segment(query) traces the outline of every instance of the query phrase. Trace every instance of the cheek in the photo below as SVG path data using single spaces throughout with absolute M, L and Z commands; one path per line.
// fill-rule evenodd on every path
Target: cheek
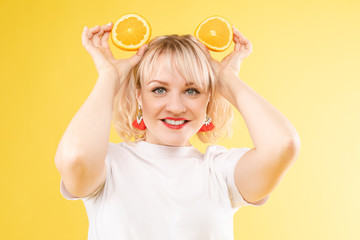
M 154 108 L 158 108 L 164 105 L 164 102 L 167 102 L 159 98 L 152 97 L 148 97 L 145 102 L 142 103 L 146 104 L 143 106 L 146 106 L 151 109 Z
M 193 103 L 191 106 L 193 112 L 194 112 L 198 115 L 202 115 L 206 113 L 206 104 L 198 103 Z
M 207 100 L 205 99 L 206 100 L 196 101 L 192 101 L 192 102 L 188 104 L 188 108 L 190 112 L 191 111 L 196 118 L 198 118 L 198 119 L 201 123 L 203 118 L 204 120 L 207 112 Z
M 159 114 L 164 105 L 162 101 L 158 99 L 151 97 L 145 95 L 143 98 L 143 109 L 142 111 L 145 118 L 148 117 L 153 117 Z
M 201 99 L 197 99 L 199 100 L 193 103 L 193 105 L 197 107 L 198 110 L 199 108 L 199 112 L 203 113 L 204 112 L 206 113 L 208 101 L 208 98 L 206 97 L 202 97 Z

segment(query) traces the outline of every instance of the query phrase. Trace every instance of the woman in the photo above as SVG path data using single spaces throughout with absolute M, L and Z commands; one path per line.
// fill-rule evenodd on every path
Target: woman
M 61 175 L 60 190 L 64 197 L 71 200 L 83 199 L 89 219 L 88 239 L 233 239 L 233 215 L 241 206 L 250 205 L 259 206 L 263 205 L 284 174 L 299 154 L 300 140 L 294 127 L 281 113 L 244 83 L 239 77 L 241 61 L 251 53 L 251 43 L 234 27 L 234 50 L 220 62 L 214 60 L 205 46 L 189 35 L 181 36 L 173 35 L 154 38 L 147 45 L 143 45 L 135 55 L 128 59 L 116 60 L 108 47 L 108 39 L 112 26 L 111 24 L 84 30 L 82 36 L 83 45 L 93 58 L 99 77 L 91 94 L 70 123 L 59 144 L 55 159 L 56 165 Z M 229 136 L 232 116 L 231 104 L 242 114 L 254 144 L 254 148 L 234 148 L 230 149 L 217 145 L 209 145 L 203 155 L 190 142 L 190 138 L 195 135 L 203 142 L 214 142 L 221 136 Z M 127 141 L 116 144 L 108 142 L 112 119 L 119 135 Z

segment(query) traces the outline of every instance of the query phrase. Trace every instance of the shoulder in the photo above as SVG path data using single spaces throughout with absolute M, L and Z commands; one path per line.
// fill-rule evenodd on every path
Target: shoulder
M 119 142 L 117 143 L 109 142 L 108 149 L 108 153 L 119 152 L 133 149 L 136 144 L 135 144 L 132 142 Z
M 205 154 L 204 155 L 208 157 L 214 157 L 219 155 L 227 151 L 228 149 L 226 147 L 219 145 L 211 145 L 207 146 L 207 147 L 205 151 Z
M 109 142 L 108 147 L 107 153 L 105 161 L 110 162 L 114 161 L 114 160 L 119 158 L 119 156 L 123 156 L 127 154 L 127 152 L 131 151 L 131 146 L 129 145 L 125 142 L 121 142 L 117 143 Z
M 219 145 L 209 145 L 206 150 L 204 156 L 205 154 L 205 158 L 220 159 L 225 159 L 234 157 L 238 157 L 242 155 L 251 149 L 251 148 L 246 147 L 238 148 L 229 148 L 229 149 L 223 146 Z
M 106 157 L 107 161 L 117 161 L 120 159 L 126 160 L 127 159 L 141 156 L 142 152 L 142 150 L 139 145 L 135 142 L 130 142 L 122 141 L 124 142 L 112 143 L 114 142 L 109 142 L 108 149 Z

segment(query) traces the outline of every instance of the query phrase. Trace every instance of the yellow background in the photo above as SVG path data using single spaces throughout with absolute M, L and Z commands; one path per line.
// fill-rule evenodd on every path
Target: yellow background
M 301 139 L 301 152 L 297 162 L 293 165 L 273 192 L 268 202 L 262 207 L 248 206 L 240 209 L 234 216 L 234 228 L 235 240 L 246 239 L 302 240 L 307 239 L 351 240 L 360 239 L 359 226 L 360 170 L 360 115 L 359 111 L 360 71 L 360 1 L 351 0 L 333 1 L 307 0 L 285 1 L 195 0 L 169 1 L 154 0 L 110 1 L 0 1 L 1 35 L 0 42 L 1 62 L 0 66 L 1 74 L 0 101 L 1 105 L 1 163 L 0 172 L 1 206 L 0 239 L 86 239 L 88 226 L 87 215 L 82 201 L 66 201 L 59 192 L 60 175 L 54 165 L 54 158 L 58 143 L 68 124 L 90 93 L 97 79 L 97 72 L 90 56 L 81 45 L 81 34 L 84 26 L 92 27 L 112 22 L 125 13 L 134 12 L 143 15 L 151 24 L 153 30 L 152 37 L 165 34 L 192 34 L 199 23 L 207 17 L 216 14 L 223 16 L 236 26 L 253 44 L 253 53 L 243 62 L 240 76 L 247 84 L 283 113 L 297 129 Z M 253 147 L 252 143 L 243 119 L 237 114 L 238 120 L 234 125 L 235 133 L 232 140 L 221 142 L 226 147 Z M 115 56 L 119 58 L 128 57 L 135 53 L 118 50 L 110 43 Z M 110 141 L 117 142 L 121 141 L 112 127 Z M 213 54 L 218 60 L 230 51 Z M 203 151 L 206 146 L 196 142 L 195 146 Z

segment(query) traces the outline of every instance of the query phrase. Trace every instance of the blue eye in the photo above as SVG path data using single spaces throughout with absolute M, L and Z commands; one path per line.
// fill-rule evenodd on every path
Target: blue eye
M 151 91 L 158 94 L 162 94 L 166 91 L 165 88 L 161 87 L 157 87 L 159 88 L 155 88 L 155 89 Z
M 190 88 L 185 91 L 186 93 L 187 94 L 192 96 L 196 95 L 200 93 L 199 91 L 193 88 Z M 152 92 L 154 92 L 156 94 L 162 94 L 166 93 L 166 89 L 162 87 L 158 87 L 152 90 Z
M 188 89 L 185 91 L 188 91 L 186 92 L 190 94 L 188 95 L 196 95 L 200 93 L 199 91 L 193 88 Z

